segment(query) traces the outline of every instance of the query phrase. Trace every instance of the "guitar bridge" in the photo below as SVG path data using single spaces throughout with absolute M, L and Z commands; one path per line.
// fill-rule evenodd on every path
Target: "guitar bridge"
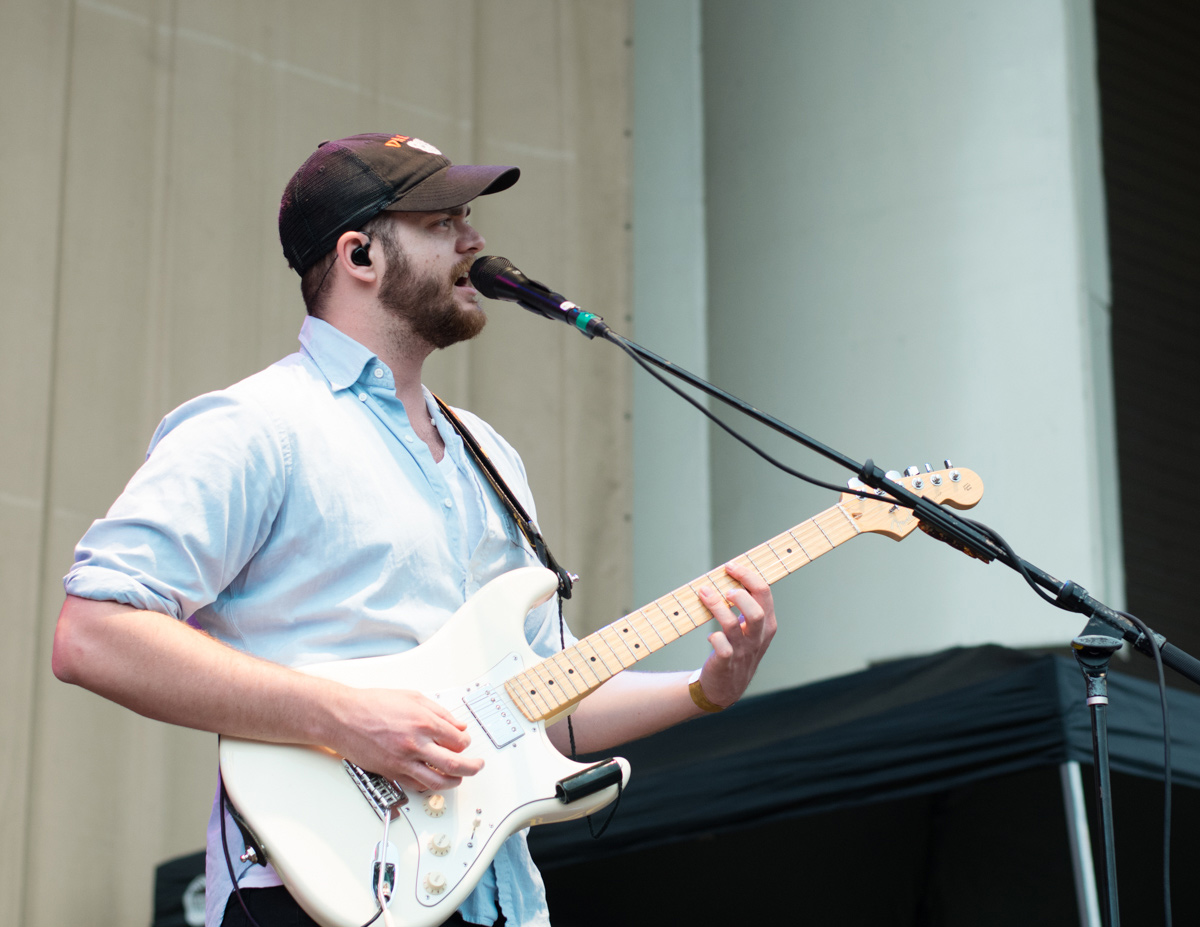
M 343 758 L 342 763 L 345 769 L 382 821 L 393 819 L 398 815 L 400 808 L 407 804 L 408 798 L 397 784 L 383 776 L 369 772 Z

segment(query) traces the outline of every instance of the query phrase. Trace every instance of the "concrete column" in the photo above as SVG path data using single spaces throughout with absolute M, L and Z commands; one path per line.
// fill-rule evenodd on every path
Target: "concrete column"
M 859 460 L 870 456 L 887 469 L 951 459 L 980 473 L 987 492 L 973 515 L 1000 530 L 1022 556 L 1118 605 L 1122 596 L 1109 387 L 1108 306 L 1090 9 L 1086 2 L 921 0 L 901 5 L 871 2 L 709 3 L 702 4 L 705 196 L 708 264 L 708 369 L 711 379 Z M 1016 646 L 1064 644 L 1083 622 L 1041 602 L 1005 567 L 979 564 L 917 532 L 899 545 L 880 537 L 860 537 L 776 586 L 783 630 L 756 683 L 759 691 L 857 669 L 871 661 L 990 641 Z M 711 436 L 713 553 L 722 561 L 832 504 L 836 497 L 777 473 L 724 435 Z M 847 477 L 830 464 L 760 432 L 763 445 L 806 471 L 839 481 Z

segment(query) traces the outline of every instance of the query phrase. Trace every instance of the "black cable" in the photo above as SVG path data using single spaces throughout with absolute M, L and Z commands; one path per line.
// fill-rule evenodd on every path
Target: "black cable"
M 589 830 L 593 839 L 599 839 L 603 835 L 614 818 L 620 803 L 623 792 L 623 773 L 616 783 L 617 787 L 617 796 L 615 800 L 611 811 L 603 824 L 597 832 L 592 825 L 592 815 L 588 815 L 586 820 L 588 824 Z
M 560 587 L 560 592 L 557 597 L 558 601 L 559 622 L 560 634 L 560 646 L 562 651 L 566 651 L 565 636 L 565 621 L 563 613 L 563 598 Z M 572 759 L 576 759 L 576 746 L 572 720 L 571 716 L 569 713 L 566 718 L 570 747 L 570 755 Z
M 650 375 L 697 409 L 728 434 L 763 459 L 782 471 L 809 484 L 841 493 L 847 492 L 868 500 L 885 502 L 911 509 L 911 504 L 888 496 L 880 496 L 872 491 L 860 490 L 827 482 L 801 473 L 778 460 L 727 424 L 694 398 L 659 373 L 630 347 L 623 337 L 609 330 L 604 337 L 619 347 Z
M 1050 604 L 1060 608 L 1065 608 L 1064 604 L 1041 588 L 1036 582 L 1026 568 L 1023 559 L 1017 556 L 1006 540 L 996 531 L 984 523 L 959 515 L 958 518 L 983 532 L 998 546 L 1002 549 L 1009 559 L 1013 567 L 1017 570 L 1034 592 Z
M 232 866 L 232 862 L 228 847 L 226 828 L 226 817 L 228 813 L 228 797 L 223 781 L 223 777 L 219 772 L 219 786 L 221 805 L 219 812 L 221 841 L 228 872 L 232 885 L 234 893 L 251 927 L 261 927 L 250 913 L 243 897 L 235 874 Z
M 228 813 L 228 797 L 223 781 L 223 777 L 219 774 L 219 789 L 221 804 L 219 812 L 221 841 L 228 872 L 232 885 L 232 889 L 251 927 L 261 927 L 254 917 L 250 914 L 234 872 L 228 846 L 225 818 Z M 371 917 L 362 927 L 370 927 L 379 917 L 382 910 Z M 382 856 L 386 864 L 387 848 L 384 846 Z
M 1118 613 L 1135 624 L 1149 642 L 1155 661 L 1159 688 L 1163 727 L 1164 753 L 1164 809 L 1163 864 L 1164 868 L 1163 885 L 1165 920 L 1165 927 L 1171 927 L 1172 921 L 1170 878 L 1170 855 L 1172 792 L 1171 739 L 1170 735 L 1167 690 L 1159 643 L 1148 627 L 1139 619 L 1130 613 L 1118 610 Z

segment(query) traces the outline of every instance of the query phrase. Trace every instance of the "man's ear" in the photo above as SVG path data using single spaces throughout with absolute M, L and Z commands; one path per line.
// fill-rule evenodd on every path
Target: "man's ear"
M 340 236 L 335 246 L 336 259 L 344 271 L 352 277 L 365 283 L 372 283 L 378 280 L 378 270 L 370 252 L 371 244 L 370 236 L 360 231 L 347 231 Z

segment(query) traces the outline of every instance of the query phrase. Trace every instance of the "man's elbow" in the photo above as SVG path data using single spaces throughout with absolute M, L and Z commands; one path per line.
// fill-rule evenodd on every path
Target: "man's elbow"
M 75 683 L 77 677 L 78 647 L 73 623 L 68 617 L 70 602 L 69 597 L 61 610 L 55 629 L 51 660 L 52 670 L 56 678 L 65 683 Z
M 93 602 L 68 595 L 59 615 L 55 630 L 51 660 L 52 670 L 57 679 L 66 683 L 86 686 L 85 675 L 89 650 L 86 638 L 88 624 L 85 613 Z

